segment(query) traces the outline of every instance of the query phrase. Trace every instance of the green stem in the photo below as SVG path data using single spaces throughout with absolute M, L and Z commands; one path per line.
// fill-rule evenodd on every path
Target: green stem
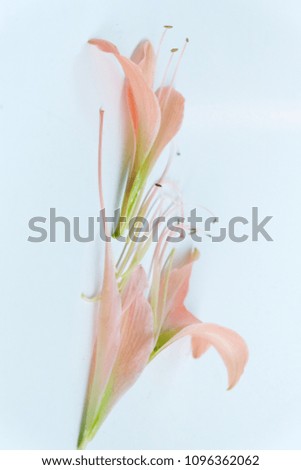
M 124 234 L 125 230 L 129 227 L 129 223 L 131 219 L 135 214 L 140 205 L 141 200 L 145 187 L 147 181 L 148 171 L 148 167 L 144 164 L 135 174 L 131 174 L 128 179 L 122 205 L 120 217 L 115 230 L 113 234 L 113 238 L 117 238 Z M 125 217 L 125 223 L 121 222 L 121 217 Z

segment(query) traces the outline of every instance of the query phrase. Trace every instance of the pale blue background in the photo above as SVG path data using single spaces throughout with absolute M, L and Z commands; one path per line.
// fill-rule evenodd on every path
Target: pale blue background
M 0 85 L 1 173 L 1 228 L 0 427 L 0 448 L 5 449 L 74 449 L 79 424 L 90 351 L 91 309 L 79 299 L 81 291 L 92 292 L 95 285 L 96 248 L 73 243 L 27 243 L 29 217 L 47 214 L 51 206 L 63 215 L 88 217 L 97 209 L 96 169 L 97 111 L 100 104 L 106 108 L 106 130 L 105 153 L 107 178 L 106 191 L 113 199 L 117 178 L 118 148 L 117 135 L 118 97 L 109 88 L 118 69 L 108 58 L 101 59 L 84 44 L 90 37 L 97 36 L 112 40 L 127 54 L 143 36 L 158 41 L 163 23 L 175 25 L 165 44 L 166 49 L 179 46 L 188 35 L 191 42 L 177 78 L 177 86 L 187 99 L 185 122 L 176 142 L 183 155 L 175 161 L 174 174 L 190 204 L 204 204 L 225 220 L 236 215 L 249 216 L 252 206 L 259 206 L 261 214 L 275 216 L 269 228 L 275 242 L 204 244 L 201 248 L 202 256 L 194 272 L 188 306 L 205 321 L 216 322 L 233 328 L 242 334 L 250 347 L 250 361 L 241 382 L 232 392 L 226 392 L 226 373 L 214 350 L 197 362 L 190 358 L 187 343 L 171 350 L 154 361 L 135 386 L 116 407 L 89 448 L 96 449 L 179 449 L 215 448 L 300 449 L 301 415 L 300 217 L 301 43 L 301 3 L 297 0 L 180 0 L 174 1 L 118 0 L 1 0 Z

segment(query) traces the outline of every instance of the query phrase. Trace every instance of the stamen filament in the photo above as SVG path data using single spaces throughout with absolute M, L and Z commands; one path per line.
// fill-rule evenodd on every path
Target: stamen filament
M 171 80 L 170 87 L 171 88 L 172 88 L 175 81 L 176 76 L 180 65 L 184 54 L 189 40 L 190 39 L 186 38 L 185 42 L 179 57 L 174 73 Z
M 169 25 L 164 25 L 164 30 L 161 36 L 158 47 L 156 57 L 157 55 L 157 60 L 159 55 L 165 36 L 166 35 L 168 30 L 173 28 L 173 26 Z
M 104 109 L 100 109 L 99 113 L 100 117 L 99 128 L 99 136 L 98 157 L 98 189 L 99 193 L 100 209 L 104 209 L 104 201 L 102 185 L 102 152 L 103 132 L 104 113 Z
M 166 82 L 166 81 L 171 65 L 174 55 L 174 53 L 178 51 L 178 49 L 177 48 L 173 48 L 172 50 L 171 48 L 171 54 L 168 61 L 167 65 L 165 69 L 159 90 L 158 97 L 159 102 L 161 97 L 161 96 L 164 85 Z
M 171 80 L 170 84 L 168 88 L 168 92 L 166 94 L 164 101 L 161 106 L 162 108 L 163 109 L 164 109 L 169 99 L 171 91 L 173 87 L 177 73 L 179 68 L 189 40 L 190 39 L 186 38 L 184 45 L 181 52 L 177 63 Z

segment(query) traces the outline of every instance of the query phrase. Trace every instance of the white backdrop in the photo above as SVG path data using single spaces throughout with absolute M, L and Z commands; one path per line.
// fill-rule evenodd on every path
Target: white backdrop
M 0 416 L 0 448 L 5 449 L 73 449 L 76 442 L 86 382 L 91 342 L 91 308 L 80 300 L 80 292 L 92 293 L 95 288 L 98 258 L 94 255 L 98 247 L 76 243 L 28 243 L 28 219 L 37 215 L 48 217 L 50 207 L 55 207 L 60 215 L 88 217 L 97 211 L 96 154 L 99 105 L 106 108 L 105 150 L 106 196 L 112 201 L 117 179 L 118 153 L 117 124 L 120 83 L 115 77 L 118 68 L 108 57 L 102 57 L 85 44 L 90 37 L 103 37 L 116 43 L 128 55 L 139 40 L 146 37 L 158 43 L 163 24 L 173 24 L 175 28 L 168 36 L 165 47 L 179 47 L 187 35 L 190 43 L 175 84 L 186 98 L 185 122 L 176 142 L 182 154 L 175 162 L 174 174 L 189 203 L 206 205 L 225 221 L 238 214 L 249 218 L 252 206 L 258 206 L 261 214 L 274 216 L 269 228 L 275 242 L 205 243 L 200 247 L 202 256 L 194 271 L 187 306 L 204 321 L 220 323 L 236 330 L 246 339 L 250 350 L 250 361 L 238 386 L 226 393 L 226 374 L 222 363 L 213 350 L 197 361 L 191 359 L 187 343 L 167 351 L 149 366 L 136 385 L 117 405 L 89 448 L 94 449 L 300 448 L 301 415 L 300 266 L 300 177 L 301 83 L 300 40 L 301 3 L 297 0 L 186 0 L 151 2 L 144 0 L 47 0 L 41 1 L 1 0 L 0 122 L 1 128 L 1 241 Z M 118 94 L 112 92 L 112 80 L 116 80 Z

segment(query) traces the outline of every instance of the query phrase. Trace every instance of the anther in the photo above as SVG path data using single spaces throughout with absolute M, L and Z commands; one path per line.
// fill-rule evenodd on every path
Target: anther
M 162 187 L 162 184 L 158 183 L 155 183 L 155 186 L 160 187 Z
M 167 29 L 171 29 L 174 27 L 171 25 L 164 25 L 164 28 Z
M 171 51 L 173 53 L 177 52 L 179 49 L 177 48 L 172 48 Z

